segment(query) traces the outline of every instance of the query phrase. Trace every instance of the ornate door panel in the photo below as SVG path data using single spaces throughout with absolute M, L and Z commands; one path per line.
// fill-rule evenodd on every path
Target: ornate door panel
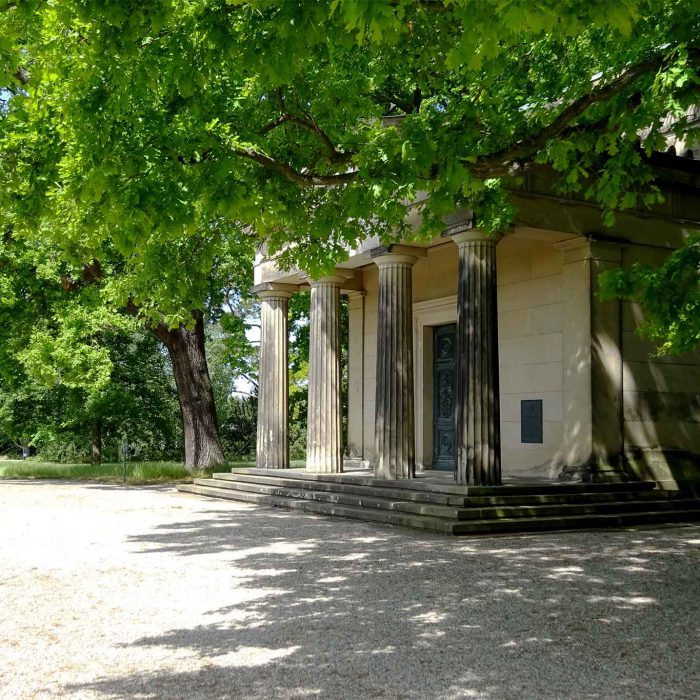
M 456 397 L 456 365 L 457 349 L 456 324 L 435 327 L 433 331 L 433 384 L 434 388 L 433 405 L 433 461 L 432 468 L 451 471 L 455 468 L 455 452 L 456 432 L 455 419 Z

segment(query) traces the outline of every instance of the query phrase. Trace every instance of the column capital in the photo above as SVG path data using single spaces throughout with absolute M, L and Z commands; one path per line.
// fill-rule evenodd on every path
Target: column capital
M 308 285 L 313 288 L 323 286 L 341 287 L 347 278 L 340 275 L 327 275 L 315 279 L 307 278 Z
M 373 262 L 380 268 L 392 265 L 406 265 L 411 266 L 416 263 L 418 259 L 427 256 L 427 250 L 421 247 L 392 244 L 375 248 L 370 251 L 370 256 Z
M 450 237 L 461 232 L 475 229 L 476 225 L 476 218 L 472 209 L 463 209 L 452 213 L 442 218 L 445 225 L 445 230 L 442 234 L 442 237 Z
M 414 256 L 394 254 L 387 254 L 385 255 L 378 256 L 372 260 L 379 268 L 391 266 L 407 266 L 412 267 L 417 262 L 418 258 Z
M 272 298 L 287 299 L 300 290 L 298 285 L 279 283 L 268 282 L 253 286 L 250 290 L 251 292 L 257 294 L 261 299 Z
M 353 291 L 346 292 L 345 295 L 347 297 L 349 302 L 358 301 L 364 298 L 367 294 L 366 290 L 351 290 Z
M 304 276 L 304 281 L 311 287 L 327 286 L 340 287 L 344 285 L 349 280 L 354 279 L 354 272 L 350 270 L 337 269 L 329 274 L 314 278 L 308 274 Z
M 421 258 L 427 257 L 428 251 L 424 248 L 420 248 L 417 246 L 390 244 L 392 245 L 380 246 L 369 251 L 370 256 L 377 267 L 386 267 L 390 265 L 404 265 L 413 266 Z
M 454 242 L 459 246 L 466 245 L 477 242 L 491 244 L 495 246 L 503 238 L 503 234 L 489 234 L 482 230 L 473 228 L 469 229 L 462 228 L 453 232 L 446 232 L 447 236 L 451 237 Z

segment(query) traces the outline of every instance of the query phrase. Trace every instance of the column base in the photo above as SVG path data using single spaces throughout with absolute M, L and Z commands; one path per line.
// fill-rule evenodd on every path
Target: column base
M 601 463 L 593 458 L 581 465 L 565 465 L 557 476 L 557 480 L 561 482 L 582 483 L 613 483 L 628 482 L 631 480 L 627 471 L 620 465 L 614 465 L 611 463 Z

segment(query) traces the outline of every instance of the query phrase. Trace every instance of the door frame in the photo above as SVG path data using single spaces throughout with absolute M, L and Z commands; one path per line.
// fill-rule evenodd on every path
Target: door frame
M 413 303 L 414 365 L 415 430 L 416 466 L 419 471 L 432 468 L 433 446 L 433 327 L 457 322 L 457 294 L 421 302 Z

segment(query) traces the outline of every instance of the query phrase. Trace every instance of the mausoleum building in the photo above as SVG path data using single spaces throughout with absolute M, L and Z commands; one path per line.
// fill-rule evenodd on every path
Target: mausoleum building
M 288 425 L 288 301 L 297 291 L 311 289 L 307 471 L 340 473 L 346 465 L 364 464 L 379 479 L 409 479 L 427 470 L 453 472 L 457 484 L 496 485 L 510 481 L 651 479 L 669 490 L 690 484 L 700 476 L 700 352 L 679 356 L 655 356 L 655 347 L 637 331 L 643 319 L 640 308 L 632 302 L 600 299 L 597 286 L 599 273 L 635 263 L 658 264 L 700 226 L 700 162 L 669 154 L 656 157 L 655 166 L 664 201 L 650 210 L 642 206 L 618 213 L 612 227 L 604 227 L 598 206 L 579 197 L 557 194 L 552 172 L 534 169 L 510 195 L 517 213 L 511 229 L 499 236 L 487 236 L 467 210 L 445 219 L 444 233 L 430 242 L 384 245 L 368 239 L 326 277 L 311 279 L 302 271 L 278 270 L 274 259 L 261 254 L 255 268 L 255 289 L 262 303 L 257 467 L 282 470 L 289 466 Z M 344 445 L 341 388 L 339 299 L 348 296 L 349 332 L 347 439 Z

